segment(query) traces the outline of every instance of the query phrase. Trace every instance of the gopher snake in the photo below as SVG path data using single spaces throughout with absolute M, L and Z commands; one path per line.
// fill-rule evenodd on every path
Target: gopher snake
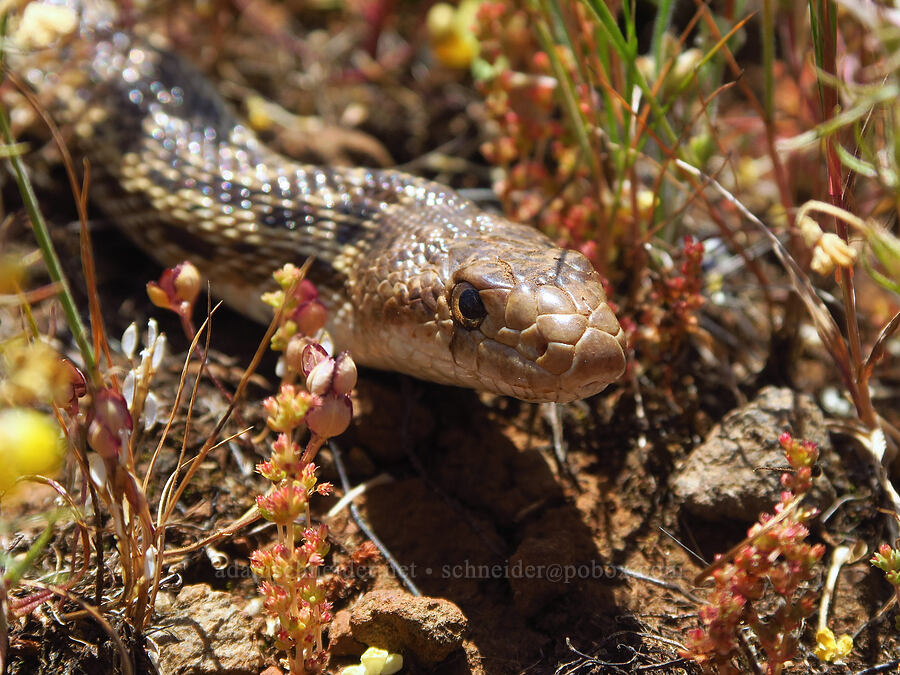
M 397 171 L 303 165 L 270 151 L 232 115 L 208 82 L 180 57 L 131 34 L 95 25 L 41 54 L 28 55 L 23 74 L 92 165 L 92 198 L 136 243 L 165 266 L 189 258 L 211 282 L 212 291 L 240 311 L 262 321 L 269 319 L 258 297 L 276 267 L 315 256 L 310 275 L 329 311 L 328 329 L 337 347 L 349 349 L 358 363 L 443 383 L 499 393 L 531 401 L 570 401 L 595 394 L 620 376 L 625 368 L 624 334 L 607 303 L 598 274 L 582 254 L 559 248 L 538 231 L 486 212 L 445 186 Z

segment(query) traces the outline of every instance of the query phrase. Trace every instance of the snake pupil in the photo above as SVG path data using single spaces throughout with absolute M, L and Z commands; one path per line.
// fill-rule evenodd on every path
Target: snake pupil
M 460 294 L 459 301 L 459 306 L 461 314 L 465 317 L 471 320 L 477 320 L 482 318 L 486 315 L 486 311 L 479 294 L 477 290 L 473 289 L 466 289 Z

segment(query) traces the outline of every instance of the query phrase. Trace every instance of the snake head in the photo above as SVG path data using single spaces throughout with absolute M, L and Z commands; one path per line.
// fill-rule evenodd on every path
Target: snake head
M 503 256 L 475 255 L 463 248 L 450 251 L 452 273 L 444 291 L 453 324 L 450 349 L 457 376 L 478 378 L 467 386 L 533 401 L 572 401 L 596 394 L 622 375 L 626 365 L 624 332 L 606 301 L 600 278 L 589 261 L 580 253 L 551 246 L 545 238 L 539 236 L 495 242 Z

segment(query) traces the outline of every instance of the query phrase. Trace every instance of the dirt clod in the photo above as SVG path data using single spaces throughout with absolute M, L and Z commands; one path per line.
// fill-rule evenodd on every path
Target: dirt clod
M 467 619 L 456 605 L 447 600 L 429 597 L 416 597 L 399 590 L 375 591 L 367 593 L 353 609 L 350 620 L 353 638 L 370 646 L 377 646 L 390 651 L 410 651 L 425 665 L 439 663 L 461 646 L 467 630 Z

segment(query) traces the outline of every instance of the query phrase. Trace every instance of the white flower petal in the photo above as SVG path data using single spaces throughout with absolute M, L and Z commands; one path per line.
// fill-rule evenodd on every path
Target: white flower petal
M 155 371 L 159 368 L 166 353 L 167 341 L 165 334 L 160 333 L 154 344 L 151 366 L 152 370 Z
M 130 411 L 133 403 L 136 381 L 136 373 L 133 369 L 128 372 L 122 385 L 122 394 L 126 402 Z
M 126 329 L 123 334 L 121 340 L 122 350 L 124 354 L 129 360 L 133 359 L 138 337 L 136 323 L 132 322 Z
M 156 571 L 158 563 L 158 553 L 156 547 L 150 546 L 144 555 L 144 573 L 145 579 L 151 580 L 155 578 Z
M 143 423 L 145 430 L 149 430 L 158 422 L 159 406 L 159 400 L 153 392 L 149 392 L 147 395 L 144 406 L 143 415 Z
M 102 491 L 106 490 L 107 476 L 106 466 L 102 456 L 92 451 L 89 455 L 89 468 L 90 478 L 96 488 Z
M 159 333 L 158 325 L 155 319 L 149 318 L 147 325 L 147 332 L 145 338 L 145 346 L 151 346 L 155 341 Z

